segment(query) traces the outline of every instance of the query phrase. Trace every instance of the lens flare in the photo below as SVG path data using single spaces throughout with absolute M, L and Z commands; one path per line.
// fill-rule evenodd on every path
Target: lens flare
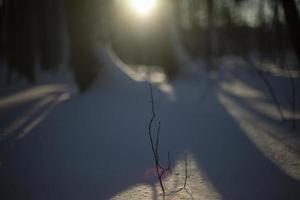
M 149 15 L 149 14 L 154 7 L 156 3 L 156 0 L 131 0 L 131 4 L 133 9 L 140 15 L 142 16 L 146 16 Z

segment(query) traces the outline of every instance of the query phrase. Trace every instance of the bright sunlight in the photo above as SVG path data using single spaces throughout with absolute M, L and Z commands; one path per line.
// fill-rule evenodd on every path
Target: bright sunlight
M 156 0 L 131 0 L 131 4 L 133 9 L 141 16 L 146 16 L 150 14 L 151 10 L 153 10 L 154 7 L 156 3 Z

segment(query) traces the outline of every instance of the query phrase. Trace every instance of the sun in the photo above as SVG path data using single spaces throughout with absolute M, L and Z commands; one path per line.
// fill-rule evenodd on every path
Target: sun
M 131 5 L 134 10 L 141 16 L 146 16 L 150 14 L 150 13 L 153 9 L 156 3 L 156 0 L 129 0 L 131 1 Z

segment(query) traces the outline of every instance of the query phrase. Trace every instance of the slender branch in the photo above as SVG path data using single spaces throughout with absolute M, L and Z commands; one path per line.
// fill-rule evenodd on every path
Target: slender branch
M 163 195 L 165 195 L 165 191 L 164 186 L 162 180 L 162 178 L 160 174 L 159 169 L 160 169 L 158 165 L 156 165 L 156 169 L 158 177 L 159 182 L 163 193 Z
M 155 111 L 155 106 L 154 102 L 153 91 L 151 83 L 149 83 L 150 95 L 151 99 L 151 103 L 152 107 L 151 106 L 152 110 L 152 114 L 155 119 L 156 114 Z
M 185 179 L 183 188 L 186 189 L 187 179 L 188 178 L 187 171 L 187 155 L 185 152 Z
M 155 148 L 156 152 L 156 158 L 159 163 L 159 159 L 158 146 L 159 142 L 160 130 L 161 124 L 159 120 L 158 127 L 156 137 L 156 144 Z
M 175 191 L 171 192 L 171 194 L 172 194 L 176 193 L 174 194 L 181 192 L 183 190 L 189 195 L 192 200 L 194 200 L 194 198 L 190 191 L 186 188 L 188 177 L 188 168 L 187 170 L 188 166 L 187 158 L 187 154 L 185 151 L 185 176 L 184 183 L 183 187 L 182 187 Z
M 151 105 L 152 110 L 152 114 L 151 118 L 149 122 L 148 129 L 148 133 L 151 145 L 151 148 L 153 152 L 155 161 L 157 160 L 157 157 L 156 152 L 154 146 L 154 144 L 152 134 L 152 125 L 155 118 L 156 117 L 155 112 L 154 101 L 153 97 L 153 93 L 151 84 L 149 84 L 150 94 L 151 99 L 150 100 L 152 107 Z
M 165 196 L 165 189 L 162 181 L 162 177 L 164 173 L 165 170 L 163 169 L 159 163 L 158 149 L 160 130 L 160 121 L 158 124 L 158 128 L 156 134 L 156 138 L 155 147 L 153 138 L 152 131 L 153 122 L 156 116 L 155 109 L 155 107 L 153 95 L 153 91 L 151 83 L 149 83 L 150 97 L 152 99 L 150 99 L 152 111 L 152 116 L 149 122 L 148 129 L 148 133 L 151 145 L 151 147 L 154 157 L 156 167 L 156 171 L 159 182 L 163 193 L 164 198 Z M 161 170 L 162 168 L 162 173 L 160 172 Z
M 168 168 L 167 168 L 169 172 L 170 170 L 171 176 L 172 174 L 171 164 L 170 157 L 170 152 L 168 152 Z
M 170 153 L 169 151 L 167 155 L 168 159 L 168 164 L 167 168 L 165 168 L 160 164 L 159 159 L 159 145 L 160 137 L 161 123 L 159 120 L 155 137 L 156 135 L 155 141 L 152 133 L 154 121 L 156 117 L 155 106 L 154 100 L 153 91 L 151 83 L 149 83 L 150 97 L 152 115 L 149 122 L 148 127 L 148 133 L 152 151 L 153 153 L 155 164 L 157 176 L 163 195 L 163 199 L 165 199 L 166 193 L 165 188 L 163 183 L 163 179 L 164 175 L 168 172 L 172 175 L 171 162 Z M 185 175 L 184 186 L 180 189 L 174 192 L 175 193 L 180 191 L 184 190 L 191 196 L 192 200 L 193 198 L 191 194 L 187 189 L 186 186 L 188 177 L 187 172 L 187 155 L 185 152 Z

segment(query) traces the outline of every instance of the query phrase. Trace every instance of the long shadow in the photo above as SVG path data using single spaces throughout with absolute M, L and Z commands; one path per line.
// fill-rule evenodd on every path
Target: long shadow
M 108 199 L 114 195 L 138 183 L 153 184 L 158 180 L 149 180 L 144 177 L 145 172 L 154 166 L 146 129 L 150 114 L 149 96 L 147 84 L 131 85 L 130 89 L 122 90 L 116 84 L 106 85 L 106 89 L 101 88 L 101 92 L 97 88 L 83 95 L 73 98 L 52 112 L 43 123 L 37 127 L 27 136 L 5 151 L 6 161 L 0 164 L 0 199 L 43 199 L 47 200 L 58 199 Z
M 249 104 L 251 103 L 253 104 L 258 103 L 262 103 L 260 102 L 248 102 L 241 98 L 228 92 L 224 91 L 222 91 L 225 95 L 232 99 L 236 102 L 237 102 L 244 108 L 248 111 L 255 114 L 256 115 L 263 120 L 267 121 L 271 123 L 275 123 L 279 124 L 281 122 L 277 119 L 274 118 L 276 117 L 271 117 L 259 110 L 254 108 L 254 107 Z M 273 102 L 267 102 L 271 104 Z
M 144 83 L 138 84 L 130 79 L 108 59 L 104 59 L 107 66 L 104 70 L 108 76 L 103 76 L 97 85 L 89 91 L 66 102 L 52 113 L 27 136 L 5 149 L 5 162 L 0 162 L 0 199 L 42 199 L 46 200 L 59 199 L 90 199 L 107 199 L 135 184 L 145 184 L 154 186 L 157 179 L 147 179 L 144 175 L 146 171 L 154 167 L 153 159 L 147 133 L 147 125 L 150 118 L 150 110 L 148 84 Z
M 300 199 L 300 183 L 287 175 L 260 152 L 254 144 L 247 138 L 234 119 L 228 113 L 214 93 L 209 99 L 209 103 L 215 107 L 206 106 L 207 109 L 199 110 L 203 118 L 199 119 L 200 127 L 198 136 L 192 139 L 194 142 L 191 148 L 199 163 L 205 171 L 210 181 L 221 195 L 223 199 L 257 199 Z
M 164 132 L 169 133 L 165 141 L 161 140 L 167 147 L 163 150 L 173 149 L 177 152 L 181 152 L 187 149 L 192 152 L 199 165 L 221 197 L 223 199 L 250 199 L 300 199 L 300 184 L 298 180 L 293 179 L 267 158 L 246 135 L 235 119 L 231 117 L 227 110 L 218 98 L 217 91 L 209 94 L 205 101 L 201 102 L 201 106 L 189 105 L 185 106 L 177 102 L 173 105 L 163 105 L 160 107 L 167 107 L 162 113 L 162 123 L 168 124 Z M 177 95 L 178 102 L 188 94 L 188 88 L 178 90 L 174 88 Z M 198 114 L 194 112 L 197 109 Z
M 285 109 L 291 108 L 291 99 L 290 101 L 291 95 L 291 88 L 290 81 L 288 77 L 282 77 L 265 74 L 266 77 L 269 81 L 271 85 L 274 90 L 275 94 L 279 100 L 281 108 L 287 108 Z M 247 75 L 242 77 L 238 75 L 238 74 L 234 72 L 230 72 L 232 75 L 232 77 L 237 79 L 243 82 L 251 87 L 259 90 L 264 92 L 267 95 L 268 99 L 264 100 L 270 103 L 274 103 L 271 96 L 270 97 L 270 92 L 265 84 L 257 74 L 255 71 L 250 71 Z M 299 77 L 294 79 L 296 85 L 296 88 L 298 88 L 300 84 L 300 78 Z M 282 98 L 283 97 L 277 94 L 282 94 L 282 91 L 285 91 L 286 95 Z M 298 112 L 299 109 L 299 102 L 296 108 Z
M 42 199 L 46 200 L 59 199 L 108 199 L 114 195 L 138 183 L 145 183 L 153 186 L 157 179 L 149 180 L 144 179 L 144 172 L 154 166 L 146 129 L 150 118 L 150 110 L 148 84 L 128 84 L 129 90 L 123 90 L 112 84 L 111 89 L 109 84 L 99 92 L 98 88 L 78 97 L 72 99 L 56 110 L 41 124 L 7 153 L 8 160 L 0 166 L 0 199 Z M 193 105 L 186 105 L 168 102 L 159 108 L 162 124 L 161 150 L 162 155 L 170 150 L 173 159 L 177 153 L 181 153 L 186 149 L 190 149 L 204 172 L 223 199 L 262 199 L 300 199 L 300 186 L 299 182 L 291 178 L 265 157 L 245 135 L 234 120 L 219 101 L 215 93 L 211 93 L 205 101 L 205 106 Z M 198 107 L 199 111 L 195 112 Z
M 257 121 L 261 120 L 266 122 L 267 123 L 281 125 L 284 131 L 284 127 L 286 130 L 287 128 L 283 126 L 282 122 L 278 122 L 278 120 L 272 119 L 268 116 L 266 114 L 262 113 L 255 109 L 246 102 L 240 99 L 240 98 L 229 93 L 225 93 L 225 95 L 229 98 L 235 103 L 239 106 L 241 107 L 248 112 L 253 113 L 256 118 Z M 286 141 L 282 141 L 285 145 L 295 153 L 299 155 L 300 155 L 300 148 L 299 146 L 290 144 Z M 300 135 L 299 135 L 295 132 L 287 132 L 287 129 L 284 133 L 286 137 L 292 137 L 298 141 L 300 140 Z M 270 136 L 271 136 L 277 140 L 283 140 L 281 137 L 276 134 L 270 134 Z

